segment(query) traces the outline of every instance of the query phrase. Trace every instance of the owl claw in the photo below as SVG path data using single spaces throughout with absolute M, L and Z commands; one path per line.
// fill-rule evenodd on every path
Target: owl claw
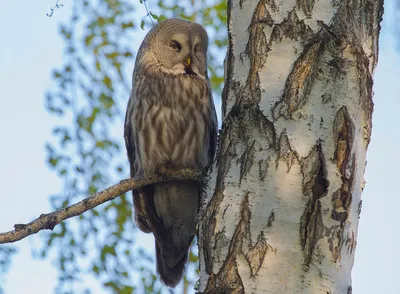
M 164 180 L 167 180 L 168 176 L 167 175 L 167 168 L 163 166 L 157 169 L 156 170 L 156 175 L 160 177 Z

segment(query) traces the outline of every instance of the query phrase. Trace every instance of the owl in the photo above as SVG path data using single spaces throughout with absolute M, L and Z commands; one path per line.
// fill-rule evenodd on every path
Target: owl
M 126 112 L 124 134 L 127 153 L 130 164 L 130 177 L 144 177 L 155 174 L 163 168 L 178 169 L 188 168 L 202 171 L 212 160 L 216 149 L 217 133 L 217 119 L 207 72 L 207 57 L 208 37 L 206 31 L 201 25 L 179 19 L 168 19 L 154 26 L 145 37 L 138 51 L 132 81 L 132 87 Z M 141 189 L 133 191 L 134 216 L 138 228 L 145 233 L 153 233 L 155 240 L 157 271 L 164 284 L 174 288 L 181 280 L 188 257 L 189 248 L 196 233 L 200 196 L 200 189 L 198 181 L 185 181 L 172 181 L 145 186 Z

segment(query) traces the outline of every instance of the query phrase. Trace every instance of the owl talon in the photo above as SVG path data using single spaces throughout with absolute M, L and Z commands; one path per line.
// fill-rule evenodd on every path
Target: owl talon
M 156 170 L 156 175 L 160 177 L 164 180 L 167 180 L 168 176 L 167 177 L 168 172 L 167 174 L 167 168 L 163 166 L 164 167 L 161 167 L 157 169 Z

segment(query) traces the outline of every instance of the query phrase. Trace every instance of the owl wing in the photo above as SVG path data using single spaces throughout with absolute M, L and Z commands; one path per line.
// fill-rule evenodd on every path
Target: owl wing
M 133 107 L 132 108 L 133 101 L 132 94 L 131 94 L 129 99 L 128 106 L 126 111 L 124 129 L 124 135 L 125 145 L 129 162 L 130 164 L 130 176 L 133 178 L 136 174 L 134 165 L 135 165 L 136 152 L 134 139 L 133 130 L 131 123 L 131 118 Z
M 132 125 L 132 118 L 133 106 L 135 102 L 135 98 L 132 91 L 129 100 L 127 109 L 125 117 L 124 134 L 125 144 L 127 152 L 128 159 L 130 164 L 130 175 L 132 179 L 136 176 L 140 176 L 140 164 L 138 156 L 138 148 L 135 143 L 135 138 L 134 129 Z M 146 199 L 152 198 L 152 193 L 151 189 L 144 187 L 143 189 L 137 190 L 132 190 L 133 203 L 134 207 L 135 221 L 140 230 L 146 233 L 153 232 L 147 218 L 146 209 Z

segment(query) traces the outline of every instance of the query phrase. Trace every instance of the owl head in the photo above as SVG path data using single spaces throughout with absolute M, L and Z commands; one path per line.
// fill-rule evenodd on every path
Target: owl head
M 203 79 L 207 79 L 207 57 L 208 37 L 206 31 L 201 25 L 180 19 L 174 18 L 159 23 L 152 28 L 146 36 L 139 49 L 137 61 L 137 66 L 144 66 L 148 68 L 154 68 L 155 70 L 174 75 L 189 75 Z

